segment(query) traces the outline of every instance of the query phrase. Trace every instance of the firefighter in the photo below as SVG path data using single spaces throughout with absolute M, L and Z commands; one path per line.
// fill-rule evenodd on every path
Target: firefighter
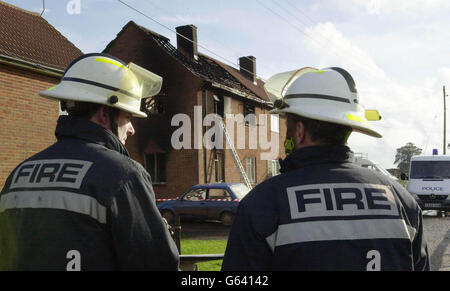
M 334 67 L 320 70 L 313 68 L 304 68 L 297 71 L 278 74 L 268 80 L 265 87 L 276 108 L 273 112 L 287 117 L 287 138 L 285 144 L 287 157 L 281 161 L 281 174 L 265 181 L 253 189 L 240 203 L 231 229 L 222 267 L 223 270 L 365 270 L 369 271 L 388 270 L 429 270 L 429 257 L 423 231 L 422 212 L 415 200 L 400 184 L 374 171 L 350 163 L 352 152 L 346 145 L 349 135 L 354 131 L 378 138 L 382 136 L 367 120 L 351 75 L 343 69 Z
M 156 206 L 150 175 L 140 164 L 130 158 L 125 145 L 127 137 L 135 133 L 131 121 L 132 117 L 147 117 L 141 110 L 141 99 L 158 94 L 161 88 L 162 78 L 133 63 L 128 64 L 107 54 L 86 54 L 74 60 L 67 68 L 59 84 L 39 94 L 44 97 L 61 101 L 61 105 L 69 114 L 59 116 L 55 132 L 57 142 L 23 162 L 9 175 L 0 197 L 0 270 L 178 270 L 179 256 L 176 246 Z

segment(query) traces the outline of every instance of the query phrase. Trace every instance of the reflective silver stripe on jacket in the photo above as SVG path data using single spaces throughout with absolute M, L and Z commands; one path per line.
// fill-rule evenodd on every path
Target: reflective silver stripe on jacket
M 107 208 L 99 203 L 97 200 L 89 196 L 65 191 L 45 190 L 43 191 L 22 191 L 12 192 L 2 195 L 0 201 L 0 213 L 10 209 L 35 208 L 43 208 L 65 210 L 87 215 L 101 223 L 106 223 L 107 212 Z
M 341 240 L 383 239 L 407 239 L 411 241 L 414 239 L 416 231 L 417 230 L 407 225 L 403 219 L 364 219 L 360 220 L 342 220 L 320 221 L 312 221 L 302 222 L 280 225 L 276 231 L 265 240 L 273 251 L 279 246 L 296 243 Z

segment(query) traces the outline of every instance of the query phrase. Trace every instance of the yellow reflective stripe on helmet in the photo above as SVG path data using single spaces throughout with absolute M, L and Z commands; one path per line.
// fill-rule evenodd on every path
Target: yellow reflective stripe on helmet
M 55 89 L 56 87 L 57 86 L 53 86 L 49 88 L 45 91 L 51 91 Z
M 317 71 L 313 71 L 313 73 L 316 73 L 321 74 L 325 72 L 324 70 L 315 70 Z
M 346 114 L 346 116 L 349 120 L 358 122 L 367 123 L 367 120 L 359 116 L 350 114 Z
M 98 62 L 102 62 L 111 64 L 126 70 L 128 68 L 126 67 L 120 63 L 112 60 L 111 59 L 101 58 L 96 58 L 95 60 Z

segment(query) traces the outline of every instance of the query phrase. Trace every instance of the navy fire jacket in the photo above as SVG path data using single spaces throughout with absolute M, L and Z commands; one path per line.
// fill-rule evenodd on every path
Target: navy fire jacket
M 349 162 L 350 150 L 347 146 L 314 146 L 297 150 L 280 163 L 282 174 L 267 180 L 256 187 L 240 202 L 230 235 L 222 267 L 223 270 L 401 270 L 429 270 L 428 250 L 423 235 L 422 212 L 415 200 L 400 184 L 372 170 L 360 167 Z
M 157 208 L 149 174 L 140 164 L 129 158 L 127 150 L 110 131 L 88 120 L 60 116 L 55 133 L 58 141 L 50 147 L 26 160 L 15 169 L 8 178 L 0 195 L 0 269 L 5 270 L 177 270 L 179 262 L 178 251 Z

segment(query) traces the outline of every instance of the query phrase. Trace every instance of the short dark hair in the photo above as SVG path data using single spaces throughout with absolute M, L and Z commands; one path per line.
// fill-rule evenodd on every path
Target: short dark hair
M 99 109 L 102 105 L 100 104 L 84 102 L 65 101 L 61 101 L 61 108 L 62 110 L 66 110 L 69 115 L 69 116 L 83 118 L 90 119 Z
M 61 109 L 67 111 L 69 116 L 79 118 L 87 119 L 91 119 L 99 110 L 102 104 L 83 102 L 65 101 L 61 101 Z M 118 137 L 118 119 L 120 112 L 118 108 L 107 106 L 107 113 L 109 114 L 111 131 Z
M 312 119 L 292 114 L 287 114 L 287 119 L 291 118 L 295 122 L 301 121 L 304 125 L 313 142 L 319 142 L 323 144 L 331 144 L 329 145 L 338 144 L 345 144 L 349 136 L 352 131 L 352 128 L 348 126 L 317 120 Z

